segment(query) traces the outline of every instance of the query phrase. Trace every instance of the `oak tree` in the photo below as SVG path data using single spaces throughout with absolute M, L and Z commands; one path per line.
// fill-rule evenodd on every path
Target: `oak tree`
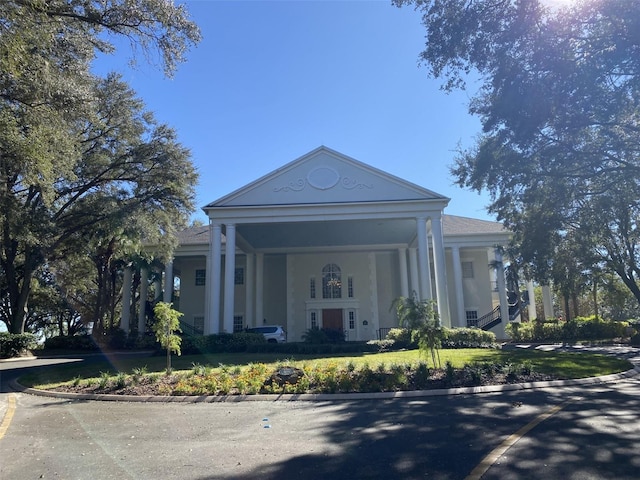
M 174 131 L 165 125 L 158 125 L 131 91 L 115 76 L 99 80 L 89 71 L 96 52 L 113 53 L 112 36 L 124 36 L 148 58 L 156 52 L 166 73 L 171 74 L 184 56 L 188 47 L 199 40 L 198 28 L 188 17 L 184 9 L 164 0 L 9 0 L 0 3 L 0 290 L 3 321 L 12 333 L 23 332 L 34 275 L 39 268 L 78 251 L 90 241 L 107 243 L 118 236 L 134 232 L 133 241 L 139 242 L 142 235 L 155 239 L 172 231 L 192 208 L 193 190 L 196 175 L 187 150 L 179 144 Z
M 470 189 L 488 191 L 492 199 L 487 209 L 516 234 L 523 258 L 530 263 L 537 280 L 549 280 L 555 253 L 562 242 L 580 238 L 582 249 L 590 259 L 597 252 L 603 264 L 617 273 L 640 302 L 637 284 L 640 256 L 635 244 L 640 193 L 640 66 L 640 2 L 624 0 L 586 0 L 558 5 L 551 2 L 511 0 L 394 0 L 396 6 L 412 5 L 422 13 L 427 43 L 420 57 L 432 77 L 443 79 L 443 89 L 479 87 L 473 91 L 469 111 L 481 119 L 483 131 L 475 146 L 460 152 L 452 170 L 457 183 Z

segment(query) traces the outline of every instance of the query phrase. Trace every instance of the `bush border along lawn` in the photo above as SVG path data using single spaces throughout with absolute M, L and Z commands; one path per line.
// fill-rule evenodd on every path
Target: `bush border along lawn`
M 436 369 L 416 350 L 354 355 L 317 356 L 301 355 L 286 360 L 275 354 L 252 354 L 248 353 L 195 355 L 174 358 L 174 375 L 164 375 L 165 361 L 162 357 L 114 359 L 112 363 L 104 362 L 78 366 L 58 366 L 22 377 L 19 383 L 31 387 L 81 393 L 106 393 L 142 395 L 219 395 L 224 394 L 370 392 L 442 388 L 499 383 L 516 383 L 540 380 L 582 378 L 618 373 L 633 368 L 629 362 L 609 356 L 588 353 L 548 352 L 526 350 L 446 349 L 440 351 L 442 368 Z M 278 378 L 278 370 L 283 367 L 299 372 L 301 380 L 294 384 L 287 384 L 287 379 Z

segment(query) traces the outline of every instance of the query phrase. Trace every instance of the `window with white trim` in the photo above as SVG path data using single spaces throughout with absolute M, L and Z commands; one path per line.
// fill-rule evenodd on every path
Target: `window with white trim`
M 242 315 L 237 315 L 233 317 L 233 332 L 241 332 L 244 328 L 244 320 Z
M 348 297 L 350 298 L 354 298 L 354 297 L 353 276 L 348 276 L 348 289 L 347 287 L 348 293 Z
M 195 285 L 198 286 L 204 286 L 206 283 L 206 270 L 204 269 L 196 269 L 195 272 Z
M 342 283 L 341 270 L 339 266 L 335 264 L 326 264 L 322 271 L 322 277 L 323 299 L 337 299 L 342 298 Z
M 309 295 L 311 299 L 315 299 L 316 297 L 316 281 L 315 277 L 310 277 L 309 282 Z
M 313 311 L 311 312 L 310 313 L 310 324 L 311 328 L 318 328 L 317 316 L 317 312 Z
M 204 332 L 204 316 L 194 316 L 193 319 L 193 326 L 194 334 L 203 334 Z
M 234 273 L 234 284 L 237 285 L 244 285 L 244 268 L 242 267 L 236 267 Z
M 353 311 L 349 311 L 348 314 L 348 321 L 350 331 L 355 329 L 355 312 Z
M 472 327 L 477 326 L 478 322 L 478 311 L 476 310 L 466 310 L 465 314 L 466 318 L 467 327 Z
M 471 261 L 463 261 L 461 262 L 462 272 L 462 277 L 466 279 L 473 279 L 474 277 L 474 273 L 473 262 Z

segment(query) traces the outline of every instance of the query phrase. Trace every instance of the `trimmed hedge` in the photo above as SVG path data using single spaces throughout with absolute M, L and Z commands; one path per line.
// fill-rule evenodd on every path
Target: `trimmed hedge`
M 257 353 L 271 353 L 294 354 L 330 354 L 374 352 L 380 352 L 380 347 L 372 342 L 355 342 L 333 343 L 315 344 L 300 342 L 257 345 L 249 345 L 246 352 Z
M 68 350 L 91 351 L 96 351 L 100 349 L 91 335 L 75 335 L 73 336 L 58 336 L 49 338 L 44 341 L 44 349 L 61 349 Z
M 393 349 L 418 349 L 418 344 L 412 340 L 411 332 L 405 328 L 394 328 L 390 330 L 384 340 L 389 340 L 393 341 Z
M 593 317 L 578 317 L 566 322 L 560 322 L 556 320 L 545 322 L 537 321 L 524 323 L 512 322 L 507 325 L 506 332 L 515 342 L 570 342 L 582 340 L 594 341 L 628 337 L 630 322 L 600 320 Z
M 186 335 L 182 337 L 181 352 L 186 355 L 204 353 L 227 353 L 248 351 L 249 346 L 260 345 L 267 345 L 267 341 L 261 333 L 237 332 L 239 333 L 228 334 L 224 333 L 204 336 L 196 336 Z
M 6 332 L 0 332 L 0 358 L 10 358 L 18 356 L 25 351 L 36 347 L 36 339 L 34 335 L 30 333 L 17 334 L 13 334 Z
M 477 328 L 443 328 L 442 348 L 493 348 L 496 344 L 496 337 L 494 333 Z
M 441 344 L 442 348 L 491 348 L 495 346 L 496 342 L 496 337 L 494 333 L 476 328 L 452 328 L 442 327 L 442 333 Z M 416 342 L 412 341 L 410 331 L 402 328 L 395 328 L 390 330 L 385 339 L 380 341 L 375 341 L 375 344 L 379 346 L 380 350 L 417 349 L 418 347 Z

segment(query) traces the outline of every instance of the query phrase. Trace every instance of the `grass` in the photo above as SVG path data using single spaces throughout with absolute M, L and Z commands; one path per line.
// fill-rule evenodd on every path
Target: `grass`
M 536 372 L 549 374 L 562 379 L 591 377 L 621 372 L 631 368 L 631 364 L 627 361 L 603 355 L 580 353 L 500 350 L 484 349 L 444 349 L 439 351 L 442 368 L 449 361 L 454 368 L 461 368 L 466 364 L 485 362 L 496 363 L 519 363 L 528 362 Z M 347 366 L 351 369 L 361 368 L 366 365 L 375 370 L 382 365 L 387 368 L 397 365 L 410 364 L 416 365 L 421 362 L 430 362 L 430 358 L 416 350 L 391 352 L 325 356 L 303 355 L 287 358 L 277 354 L 257 354 L 239 353 L 199 355 L 192 355 L 173 358 L 172 364 L 174 371 L 192 370 L 194 365 L 210 366 L 212 371 L 243 368 L 251 364 L 264 364 L 270 369 L 276 369 L 278 365 L 285 363 L 302 368 L 303 365 L 311 365 L 325 368 L 330 365 Z M 144 373 L 163 373 L 167 362 L 163 356 L 141 358 L 115 359 L 111 362 L 103 362 L 81 365 L 58 366 L 24 376 L 19 380 L 23 385 L 43 389 L 51 388 L 64 383 L 77 383 L 81 380 L 93 379 L 97 382 L 104 381 L 104 376 L 128 373 L 138 376 Z

